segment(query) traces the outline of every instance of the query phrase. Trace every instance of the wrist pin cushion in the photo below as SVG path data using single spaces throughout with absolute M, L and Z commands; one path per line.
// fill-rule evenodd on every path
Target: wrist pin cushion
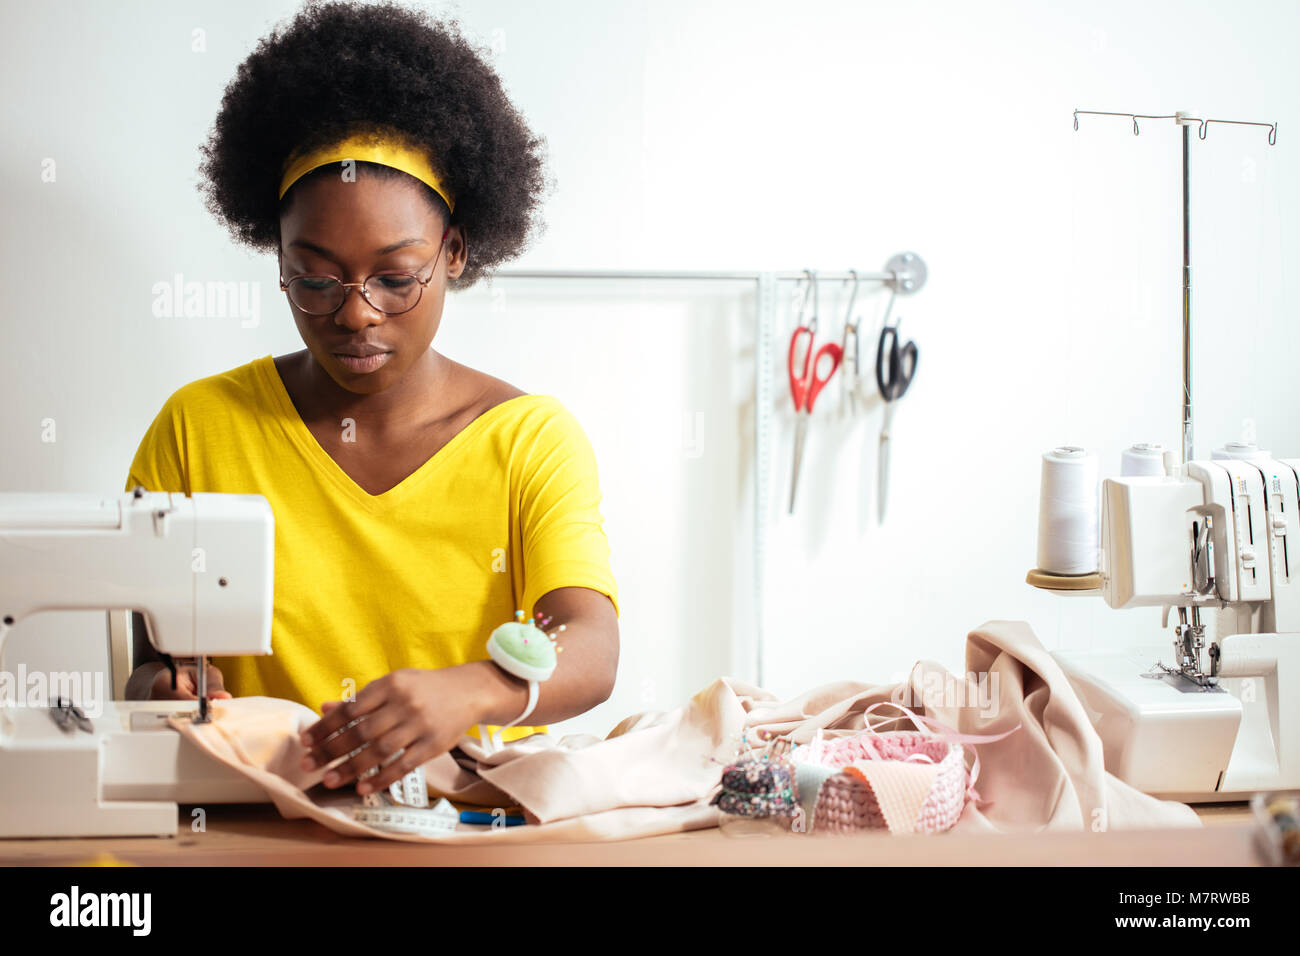
M 516 610 L 514 620 L 498 626 L 492 633 L 487 643 L 487 651 L 494 663 L 506 672 L 528 682 L 529 694 L 527 705 L 521 714 L 489 736 L 485 724 L 480 723 L 480 735 L 484 748 L 490 753 L 498 751 L 504 746 L 500 733 L 508 728 L 519 724 L 529 716 L 536 706 L 539 694 L 538 684 L 550 678 L 556 666 L 558 649 L 556 645 L 556 636 L 549 635 L 532 621 L 524 621 L 524 610 Z M 565 626 L 561 625 L 555 635 L 564 630 Z M 549 617 L 541 625 L 549 624 Z

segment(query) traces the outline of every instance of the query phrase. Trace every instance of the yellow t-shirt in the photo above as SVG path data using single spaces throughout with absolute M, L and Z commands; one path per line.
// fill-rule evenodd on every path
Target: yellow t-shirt
M 485 644 L 493 629 L 522 609 L 531 617 L 541 596 L 558 587 L 583 586 L 608 595 L 617 613 L 617 595 L 602 521 L 596 460 L 582 427 L 555 396 L 532 394 L 514 397 L 482 413 L 413 473 L 384 493 L 372 496 L 355 483 L 318 443 L 297 412 L 269 354 L 243 366 L 184 385 L 169 398 L 143 438 L 130 469 L 126 490 L 142 484 L 148 491 L 253 493 L 268 499 L 276 521 L 272 655 L 213 659 L 233 696 L 263 695 L 294 700 L 319 711 L 322 701 L 340 699 L 398 668 L 443 668 L 488 658 Z M 522 726 L 505 730 L 503 739 L 515 739 L 547 728 Z

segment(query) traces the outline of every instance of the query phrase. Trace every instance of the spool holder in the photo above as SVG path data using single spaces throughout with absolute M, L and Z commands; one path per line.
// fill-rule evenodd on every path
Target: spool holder
M 1070 592 L 1086 592 L 1099 590 L 1101 584 L 1100 572 L 1093 572 L 1077 575 L 1061 575 L 1048 572 L 1036 568 L 1030 570 L 1026 576 L 1026 583 L 1037 588 L 1048 590 Z
M 1122 116 L 1131 120 L 1135 137 L 1140 134 L 1138 119 L 1172 120 L 1181 128 L 1182 154 L 1182 234 L 1183 244 L 1182 283 L 1183 300 L 1182 317 L 1182 370 L 1183 386 L 1181 424 L 1182 440 L 1182 463 L 1193 459 L 1192 397 L 1191 382 L 1191 343 L 1190 220 L 1190 182 L 1189 178 L 1190 134 L 1192 126 L 1198 124 L 1198 138 L 1205 141 L 1209 125 L 1213 123 L 1264 127 L 1269 130 L 1268 143 L 1271 147 L 1276 141 L 1277 123 L 1198 118 L 1185 111 L 1161 115 L 1079 110 L 1074 111 L 1074 130 L 1079 131 L 1079 115 Z
M 1189 175 L 1190 133 L 1193 126 L 1197 127 L 1199 140 L 1205 141 L 1210 124 L 1256 126 L 1268 129 L 1268 146 L 1276 145 L 1277 123 L 1194 117 L 1189 111 L 1178 111 L 1174 114 L 1137 114 L 1125 112 L 1095 111 L 1075 109 L 1073 113 L 1074 131 L 1079 131 L 1079 115 L 1123 117 L 1131 120 L 1134 136 L 1141 135 L 1138 120 L 1171 120 L 1181 128 L 1182 241 L 1183 251 L 1182 276 L 1182 367 L 1183 393 L 1181 399 L 1181 459 L 1184 464 L 1193 458 L 1193 435 L 1191 363 L 1190 179 Z M 1100 574 L 1073 576 L 1053 575 L 1034 568 L 1026 575 L 1026 582 L 1033 586 L 1062 593 L 1074 593 L 1100 588 Z M 1084 587 L 1082 580 L 1094 577 L 1095 582 Z

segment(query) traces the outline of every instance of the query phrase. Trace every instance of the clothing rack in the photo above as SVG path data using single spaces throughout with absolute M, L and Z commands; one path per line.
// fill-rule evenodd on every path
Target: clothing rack
M 1079 110 L 1074 110 L 1074 130 L 1079 131 L 1079 115 L 1119 116 L 1132 120 L 1134 136 L 1140 135 L 1138 119 L 1172 120 L 1182 128 L 1182 226 L 1183 252 L 1182 283 L 1183 294 L 1182 341 L 1183 383 L 1182 412 L 1182 461 L 1185 463 L 1193 458 L 1193 440 L 1191 386 L 1191 327 L 1190 304 L 1191 300 L 1189 219 L 1190 199 L 1189 181 L 1190 133 L 1192 124 L 1199 124 L 1198 138 L 1205 141 L 1209 125 L 1213 123 L 1265 127 L 1269 129 L 1268 143 L 1271 147 L 1276 143 L 1277 123 L 1197 118 L 1183 111 L 1172 114 L 1158 115 Z
M 736 673 L 763 687 L 763 622 L 768 484 L 771 455 L 771 423 L 773 400 L 774 338 L 777 322 L 777 283 L 795 281 L 841 281 L 881 282 L 896 295 L 910 295 L 920 290 L 928 276 L 925 263 L 916 253 L 898 253 L 887 262 L 884 272 L 860 271 L 823 272 L 811 270 L 766 271 L 666 270 L 561 270 L 505 269 L 493 273 L 491 278 L 526 279 L 594 279 L 743 282 L 753 284 L 756 292 L 755 441 L 753 569 L 753 626 L 749 629 L 733 629 L 733 667 Z

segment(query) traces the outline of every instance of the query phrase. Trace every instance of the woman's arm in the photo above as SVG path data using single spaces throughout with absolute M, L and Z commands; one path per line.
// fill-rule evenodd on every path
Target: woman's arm
M 609 698 L 615 682 L 619 651 L 618 619 L 608 597 L 595 590 L 583 587 L 564 587 L 547 592 L 534 608 L 551 619 L 545 631 L 552 634 L 562 625 L 566 627 L 556 640 L 561 651 L 552 678 L 539 684 L 539 695 L 536 707 L 526 720 L 530 724 L 549 724 L 582 714 Z M 483 705 L 479 723 L 502 725 L 517 718 L 528 703 L 528 682 L 505 672 L 488 659 L 460 666 L 474 672 L 481 683 Z
M 358 794 L 382 790 L 416 767 L 451 749 L 468 728 L 476 723 L 502 725 L 517 718 L 528 702 L 528 683 L 508 675 L 489 660 L 435 670 L 401 669 L 371 682 L 350 702 L 322 702 L 323 718 L 302 733 L 301 742 L 308 752 L 301 766 L 310 771 L 352 754 L 323 777 L 325 787 L 337 788 L 356 781 Z M 528 719 L 549 722 L 575 716 L 608 699 L 614 683 L 618 654 L 617 616 L 608 597 L 585 587 L 564 587 L 548 591 L 535 608 L 552 617 L 548 630 L 567 627 L 556 643 L 563 648 L 551 679 L 539 684 L 538 706 Z

